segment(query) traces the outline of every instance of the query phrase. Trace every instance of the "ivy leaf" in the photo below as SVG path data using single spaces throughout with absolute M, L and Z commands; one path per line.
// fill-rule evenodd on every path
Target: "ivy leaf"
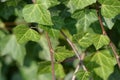
M 80 38 L 78 42 L 81 47 L 86 48 L 90 46 L 91 44 L 92 46 L 93 40 L 95 35 L 90 33 L 86 33 L 81 39 Z
M 85 32 L 89 29 L 89 26 L 93 23 L 98 20 L 97 15 L 95 10 L 91 10 L 86 9 L 79 11 L 75 12 L 72 16 L 73 18 L 77 19 L 76 27 L 78 32 L 82 31 Z
M 23 63 L 24 58 L 26 51 L 25 53 L 25 48 L 17 43 L 16 37 L 13 35 L 9 36 L 7 36 L 0 41 L 0 55 L 3 56 L 5 55 L 9 55 L 20 64 L 22 65 Z
M 96 50 L 97 50 L 104 46 L 109 44 L 110 41 L 108 37 L 104 35 L 96 34 L 90 33 L 88 33 L 80 39 L 79 40 L 78 42 L 80 43 L 78 44 L 84 48 L 86 48 L 93 44 L 95 46 Z
M 60 18 L 62 17 L 57 16 L 53 16 L 52 18 L 54 25 L 52 26 L 56 29 L 61 29 L 64 25 L 64 19 Z
M 58 24 L 60 24 L 60 25 L 57 25 L 57 22 L 55 22 L 54 25 L 49 27 L 48 26 L 38 25 L 39 28 L 43 29 L 45 31 L 48 32 L 49 35 L 50 35 L 50 37 L 57 38 L 60 36 L 60 31 L 58 29 L 63 28 L 60 26 L 61 25 L 61 22 L 59 23 Z M 54 27 L 53 26 L 54 26 Z M 56 28 L 56 29 L 55 28 Z
M 60 2 L 57 0 L 36 0 L 36 3 L 39 4 L 46 6 L 46 8 L 49 8 L 59 4 Z
M 102 46 L 107 45 L 108 45 L 110 41 L 108 37 L 104 35 L 96 35 L 94 38 L 93 43 L 96 49 L 97 50 L 101 48 Z
M 110 29 L 112 29 L 115 23 L 115 20 L 112 18 L 108 18 L 104 17 L 104 25 L 108 27 Z
M 22 66 L 20 67 L 20 71 L 24 80 L 37 80 L 38 78 L 38 74 L 37 73 L 38 69 L 38 65 L 34 62 L 33 61 L 30 65 L 30 66 L 25 67 L 27 66 Z M 31 73 L 33 74 L 30 74 Z M 28 78 L 28 76 L 29 76 L 29 77 Z
M 39 72 L 38 70 L 39 74 L 51 73 L 51 63 L 49 62 L 41 62 L 39 63 L 40 67 L 39 65 Z M 62 78 L 66 75 L 65 74 L 63 68 L 61 64 L 55 63 L 55 73 L 57 77 Z
M 116 61 L 114 57 L 112 56 L 110 51 L 108 50 L 100 50 L 102 51 L 98 51 L 90 56 L 86 57 L 85 61 L 86 63 L 86 67 L 88 67 L 88 69 L 92 69 L 98 76 L 104 80 L 108 80 L 108 78 L 113 71 L 114 71 L 114 67 L 116 63 Z M 97 64 L 97 68 L 96 66 Z
M 82 9 L 96 2 L 96 0 L 71 0 L 69 1 L 67 6 L 69 7 L 71 12 L 73 13 L 75 11 L 79 9 Z
M 39 4 L 28 4 L 30 5 L 26 5 L 23 9 L 23 15 L 24 19 L 28 22 L 34 22 L 44 25 L 52 25 L 52 21 L 51 18 L 50 13 L 47 9 L 45 5 Z
M 108 18 L 112 18 L 119 14 L 120 12 L 120 1 L 118 0 L 97 0 L 102 4 L 101 11 L 101 12 L 103 16 Z
M 76 76 L 77 80 L 89 80 L 89 76 L 90 76 L 89 72 L 83 71 L 78 71 L 76 74 Z
M 55 59 L 59 62 L 61 62 L 70 57 L 74 56 L 74 53 L 66 49 L 64 48 L 66 47 L 59 47 L 54 51 L 56 52 L 55 55 Z
M 31 40 L 32 41 L 38 41 L 40 38 L 40 34 L 38 33 L 34 30 L 25 25 L 19 25 L 14 28 L 14 33 L 16 36 L 18 42 L 21 43 L 26 43 L 26 42 Z

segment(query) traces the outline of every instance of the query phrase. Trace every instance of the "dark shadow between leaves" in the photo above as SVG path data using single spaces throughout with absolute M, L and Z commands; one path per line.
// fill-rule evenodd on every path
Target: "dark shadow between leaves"
M 114 72 L 109 76 L 108 80 L 120 80 L 120 70 L 117 65 L 114 67 Z
M 32 61 L 40 61 L 39 55 L 39 51 L 43 50 L 42 49 L 42 48 L 37 42 L 29 41 L 26 45 L 26 54 L 25 58 L 24 63 L 25 66 L 29 66 L 30 65 Z

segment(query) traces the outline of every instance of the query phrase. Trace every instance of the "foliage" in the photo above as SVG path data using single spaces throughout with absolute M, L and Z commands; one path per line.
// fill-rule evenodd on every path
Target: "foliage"
M 117 55 L 119 55 L 120 43 L 120 28 L 119 30 L 120 24 L 120 0 L 33 0 L 35 1 L 33 4 L 32 0 L 0 0 L 0 80 L 52 80 L 53 76 L 51 72 L 53 71 L 51 64 L 52 60 L 51 59 L 51 50 L 50 46 L 52 46 L 54 54 L 54 65 L 55 75 L 57 80 L 70 80 L 75 74 L 76 80 L 120 80 L 120 70 L 118 66 L 118 62 L 116 59 L 114 52 L 115 49 L 111 48 L 110 42 L 113 42 L 116 49 Z M 79 55 L 85 55 L 83 59 L 83 64 L 81 63 L 80 67 L 74 75 L 74 72 L 79 60 L 77 59 L 76 54 L 74 48 L 77 48 Z M 46 36 L 47 32 L 50 39 L 50 45 L 49 45 L 49 40 Z M 99 14 L 102 19 L 102 23 L 100 21 Z M 87 70 L 86 70 L 81 66 L 85 66 Z M 74 43 L 74 46 L 70 45 Z M 104 28 L 103 30 L 101 23 Z M 107 32 L 104 34 L 103 32 Z

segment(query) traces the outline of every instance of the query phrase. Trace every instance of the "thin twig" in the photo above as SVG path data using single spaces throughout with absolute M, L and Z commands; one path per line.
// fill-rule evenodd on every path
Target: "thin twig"
M 75 80 L 76 76 L 75 74 L 77 73 L 80 67 L 80 65 L 78 64 L 73 74 L 72 79 L 73 80 Z
M 51 42 L 47 32 L 46 33 L 46 37 L 48 44 L 50 52 L 51 61 L 52 73 L 52 80 L 55 80 L 56 79 L 55 76 L 54 63 L 54 50 L 53 50 Z
M 75 74 L 79 69 L 80 65 L 81 65 L 84 71 L 87 71 L 87 69 L 83 63 L 81 56 L 80 56 L 78 51 L 75 46 L 74 43 L 72 43 L 62 30 L 60 31 L 61 33 L 69 44 L 75 53 L 80 62 L 80 63 L 81 64 L 77 66 L 73 75 L 72 80 L 75 80 Z
M 101 17 L 100 12 L 98 6 L 96 6 L 96 10 L 97 12 L 98 18 L 102 31 L 103 35 L 105 35 L 109 37 L 107 34 L 104 27 L 102 21 L 102 17 L 101 19 L 102 15 Z M 113 52 L 117 62 L 119 68 L 120 70 L 120 60 L 118 59 L 120 59 L 116 50 L 116 48 L 113 42 L 110 40 L 110 44 L 109 44 Z M 110 39 L 111 38 L 109 38 L 109 39 Z

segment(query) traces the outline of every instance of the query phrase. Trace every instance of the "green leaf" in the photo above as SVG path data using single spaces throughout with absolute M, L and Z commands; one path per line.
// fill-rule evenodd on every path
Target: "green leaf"
M 89 72 L 83 71 L 78 71 L 76 74 L 76 76 L 77 80 L 89 80 L 90 75 Z
M 106 26 L 110 29 L 112 29 L 115 23 L 114 19 L 112 18 L 108 18 L 104 17 L 104 25 Z
M 78 11 L 73 14 L 72 17 L 76 19 L 77 20 L 76 27 L 78 32 L 83 31 L 84 32 L 88 31 L 89 28 L 91 24 L 98 20 L 97 15 L 95 10 L 91 10 L 85 9 L 84 10 Z
M 78 44 L 84 48 L 86 48 L 93 44 L 95 46 L 96 50 L 97 50 L 104 46 L 109 44 L 110 41 L 108 37 L 104 35 L 96 34 L 88 33 L 80 39 L 79 40 L 78 42 L 80 43 Z
M 96 0 L 70 0 L 67 6 L 69 7 L 71 12 L 73 13 L 75 11 L 79 9 L 82 9 L 96 2 Z
M 23 9 L 23 15 L 24 19 L 28 22 L 34 22 L 44 25 L 52 25 L 52 21 L 51 18 L 50 13 L 47 9 L 45 5 L 39 4 L 28 4 L 30 5 L 26 5 Z
M 4 38 L 0 41 L 0 54 L 1 56 L 8 55 L 9 55 L 20 64 L 22 65 L 23 63 L 24 58 L 26 51 L 25 53 L 25 48 L 17 43 L 16 37 L 13 35 L 9 36 L 8 36 Z
M 96 49 L 97 50 L 101 48 L 102 46 L 107 45 L 108 45 L 110 41 L 108 37 L 104 35 L 98 35 L 94 36 L 94 38 L 93 43 Z
M 39 63 L 40 67 L 39 65 L 39 72 L 38 70 L 39 74 L 51 73 L 51 63 L 49 62 L 41 62 Z M 65 75 L 63 68 L 61 64 L 55 63 L 55 73 L 58 78 L 63 78 Z
M 20 71 L 24 80 L 38 80 L 38 74 L 37 73 L 38 69 L 38 65 L 34 62 L 33 62 L 30 64 L 30 66 L 25 67 L 27 66 L 22 66 L 20 67 Z M 28 78 L 28 76 L 29 76 L 29 77 Z
M 72 57 L 73 55 L 74 57 L 74 53 L 73 52 L 66 49 L 64 48 L 66 47 L 59 47 L 54 51 L 56 52 L 55 55 L 55 59 L 59 62 L 61 62 L 68 58 Z
M 93 70 L 98 76 L 104 80 L 108 80 L 108 78 L 113 71 L 114 71 L 114 67 L 116 63 L 116 62 L 115 58 L 114 58 L 109 50 L 100 50 L 102 51 L 98 51 L 90 56 L 86 57 L 85 62 L 86 62 L 86 66 L 89 67 L 87 68 Z
M 44 74 L 40 74 L 38 80 L 52 80 L 52 74 L 51 73 L 48 73 Z M 47 77 L 46 78 L 46 76 L 47 76 Z
M 21 43 L 25 43 L 31 40 L 32 41 L 38 41 L 40 38 L 40 34 L 38 33 L 34 30 L 25 25 L 19 25 L 15 27 L 14 30 L 14 34 L 16 35 L 17 39 L 18 42 Z
M 97 0 L 102 4 L 101 11 L 101 12 L 103 16 L 108 18 L 112 18 L 119 14 L 120 12 L 120 1 L 118 0 Z
M 4 18 L 4 19 L 8 20 L 11 15 L 14 15 L 14 7 L 10 6 L 9 7 L 4 5 L 0 4 L 0 17 Z M 9 12 L 9 13 L 8 14 L 8 12 Z M 4 14 L 4 15 L 3 16 L 3 14 Z
M 39 4 L 43 5 L 47 8 L 49 8 L 59 4 L 60 2 L 57 0 L 36 0 L 36 3 Z
M 52 26 L 56 29 L 61 29 L 64 25 L 64 19 L 58 16 L 53 16 L 52 18 L 54 25 Z
M 80 38 L 78 42 L 81 47 L 86 48 L 90 46 L 91 44 L 92 46 L 93 40 L 95 37 L 94 38 L 95 35 L 94 34 L 86 33 L 81 39 Z
M 63 28 L 62 27 L 61 25 L 60 27 L 61 24 L 61 21 L 60 23 L 56 24 L 58 23 L 56 21 L 55 24 L 52 26 L 48 27 L 48 26 L 39 25 L 37 26 L 47 32 L 48 32 L 49 36 L 57 39 L 60 35 L 60 31 L 58 29 Z M 58 24 L 59 24 L 60 24 L 59 26 Z M 56 29 L 54 28 L 58 28 Z M 54 26 L 54 27 L 53 28 L 53 26 Z

